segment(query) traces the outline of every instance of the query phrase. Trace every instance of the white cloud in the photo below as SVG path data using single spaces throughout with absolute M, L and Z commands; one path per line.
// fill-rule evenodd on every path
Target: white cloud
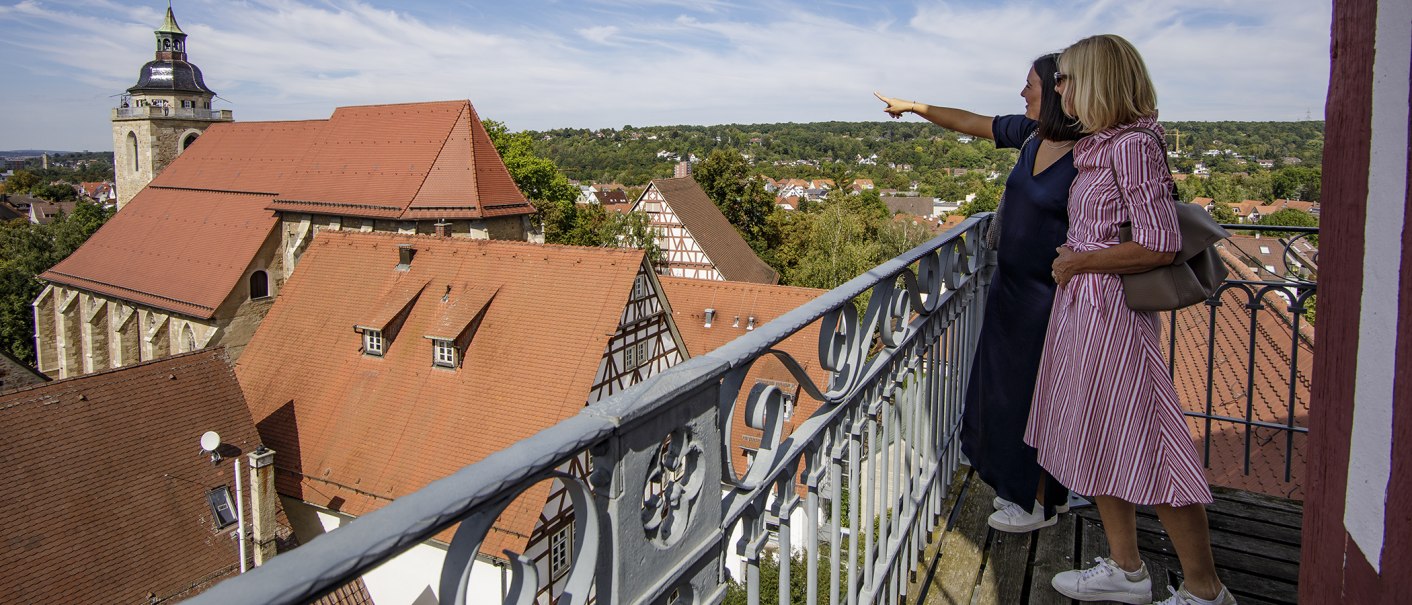
M 419 18 L 401 4 L 396 11 L 365 0 L 200 0 L 179 6 L 178 17 L 190 37 L 188 49 L 212 87 L 231 103 L 238 120 L 326 118 L 339 105 L 470 98 L 482 115 L 521 129 L 634 125 L 883 119 L 871 90 L 996 114 L 1019 110 L 1024 71 L 1033 57 L 1094 33 L 1111 32 L 1126 36 L 1142 50 L 1158 84 L 1164 117 L 1171 119 L 1302 119 L 1306 111 L 1320 117 L 1328 71 L 1329 7 L 1310 0 L 1193 1 L 1176 8 L 1160 0 L 1096 0 L 1077 10 L 1064 5 L 922 3 L 913 8 L 893 6 L 873 12 L 846 7 L 830 12 L 817 5 L 776 0 L 760 5 L 674 0 L 608 0 L 554 5 L 556 11 L 586 11 L 537 17 L 531 26 L 455 18 Z M 0 47 L 7 56 L 9 80 L 63 108 L 62 115 L 36 115 L 22 97 L 0 100 L 0 148 L 31 146 L 107 148 L 107 111 L 151 55 L 151 31 L 161 20 L 161 10 L 109 1 L 25 2 L 0 8 Z
M 618 27 L 612 26 L 595 26 L 576 30 L 580 35 L 587 40 L 601 44 L 611 44 L 620 31 Z

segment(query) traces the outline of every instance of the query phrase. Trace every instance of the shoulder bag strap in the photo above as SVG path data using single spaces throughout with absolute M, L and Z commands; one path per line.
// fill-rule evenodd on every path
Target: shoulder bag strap
M 995 213 L 985 233 L 985 239 L 988 246 L 992 249 L 998 249 L 998 245 L 1000 236 L 1000 225 L 1005 199 L 1005 192 L 1002 191 Z M 1020 153 L 1023 154 L 1024 149 L 1033 138 L 1037 135 L 1038 127 L 1036 127 L 1026 138 L 1019 147 Z

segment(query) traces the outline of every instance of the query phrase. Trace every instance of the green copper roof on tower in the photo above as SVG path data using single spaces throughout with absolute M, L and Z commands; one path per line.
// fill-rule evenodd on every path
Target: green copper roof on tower
M 176 22 L 172 8 L 169 3 L 164 22 L 155 33 L 171 33 L 184 34 Z

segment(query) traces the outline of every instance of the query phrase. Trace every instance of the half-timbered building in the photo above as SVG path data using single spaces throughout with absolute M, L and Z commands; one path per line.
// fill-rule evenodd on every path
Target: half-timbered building
M 663 255 L 657 265 L 661 274 L 696 279 L 774 284 L 778 282 L 778 273 L 760 259 L 691 176 L 679 178 L 653 180 L 634 204 L 632 211 L 646 212 Z
M 678 363 L 686 355 L 658 281 L 641 250 L 573 247 L 412 235 L 324 231 L 318 234 L 235 368 L 264 441 L 287 456 L 275 480 L 297 534 L 304 539 L 363 515 L 577 413 L 581 408 Z M 541 603 L 556 599 L 572 560 L 572 509 L 557 483 L 545 482 L 529 489 L 501 515 L 485 541 L 473 579 L 498 592 L 507 549 L 538 561 Z M 442 534 L 363 578 L 377 602 L 412 602 L 437 589 L 437 575 L 451 536 Z M 578 458 L 563 469 L 584 477 L 587 461 Z

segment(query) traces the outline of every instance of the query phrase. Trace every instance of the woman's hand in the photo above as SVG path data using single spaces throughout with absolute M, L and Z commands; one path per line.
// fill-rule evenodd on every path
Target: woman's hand
M 1052 264 L 1052 275 L 1055 281 L 1060 287 L 1064 287 L 1075 275 L 1081 272 L 1079 266 L 1080 254 L 1067 246 L 1061 246 L 1056 249 L 1058 256 Z
M 883 110 L 894 118 L 899 118 L 904 114 L 914 109 L 916 104 L 909 101 L 904 101 L 884 96 L 875 91 L 875 95 L 878 99 L 887 104 L 887 107 Z

